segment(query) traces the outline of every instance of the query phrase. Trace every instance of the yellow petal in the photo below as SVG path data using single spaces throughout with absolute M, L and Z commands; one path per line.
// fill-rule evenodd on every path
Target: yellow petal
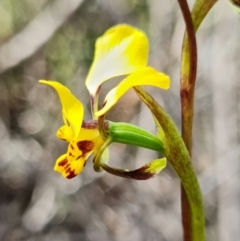
M 68 88 L 57 82 L 53 81 L 40 80 L 39 82 L 45 84 L 49 85 L 54 88 L 57 92 L 59 96 L 62 105 L 63 117 L 65 124 L 69 125 L 72 129 L 75 137 L 77 137 L 79 134 L 81 127 L 83 118 L 84 110 L 84 109 L 81 102 L 72 94 Z
M 66 178 L 70 179 L 74 177 L 80 173 L 83 169 L 85 165 L 87 160 L 92 153 L 97 152 L 97 151 L 104 142 L 99 134 L 98 136 L 97 136 L 91 140 L 87 140 L 83 137 L 79 138 L 80 139 L 73 138 L 69 144 L 67 153 L 59 157 L 55 165 L 54 170 L 60 173 Z
M 81 134 L 78 139 L 79 140 L 91 140 L 95 138 L 100 135 L 100 134 L 98 129 L 90 129 L 82 127 L 81 130 Z
M 69 126 L 65 125 L 61 127 L 60 127 L 57 132 L 56 134 L 58 138 L 64 140 L 68 142 L 70 142 L 73 138 L 74 137 L 72 129 Z
M 146 66 L 148 57 L 148 41 L 146 35 L 140 30 L 131 26 L 125 24 L 121 24 L 113 27 L 106 31 L 103 36 L 99 37 L 96 42 L 95 49 L 94 59 L 87 77 L 86 80 L 86 85 L 91 95 L 94 96 L 96 93 L 99 86 L 105 81 L 113 77 L 129 74 L 134 72 Z
M 82 157 L 77 160 L 73 161 L 69 161 L 66 153 L 58 158 L 55 165 L 54 170 L 62 174 L 65 178 L 70 179 L 71 179 L 77 175 L 81 172 L 86 163 L 86 161 L 85 157 Z
M 116 104 L 119 99 L 124 95 L 124 93 L 128 91 L 131 87 L 141 85 L 148 85 L 158 87 L 164 89 L 168 89 L 170 85 L 170 77 L 162 73 L 158 72 L 153 68 L 149 67 L 140 70 L 130 75 L 121 82 L 113 89 L 108 93 L 105 99 L 103 108 L 94 114 L 98 117 L 106 113 L 112 106 Z

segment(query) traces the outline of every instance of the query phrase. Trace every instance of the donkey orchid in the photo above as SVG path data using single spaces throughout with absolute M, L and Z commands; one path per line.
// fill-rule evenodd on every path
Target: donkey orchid
M 126 123 L 115 123 L 107 121 L 103 121 L 103 126 L 101 126 L 107 134 L 105 139 L 100 133 L 100 127 L 97 120 L 83 121 L 84 111 L 82 103 L 71 93 L 69 89 L 57 82 L 53 81 L 40 80 L 40 83 L 46 84 L 54 88 L 58 94 L 62 105 L 62 112 L 64 124 L 57 132 L 57 137 L 68 142 L 69 142 L 67 153 L 59 157 L 56 162 L 54 170 L 59 172 L 65 177 L 69 179 L 74 177 L 81 172 L 87 161 L 90 155 L 94 154 L 94 168 L 97 172 L 102 168 L 112 174 L 124 177 L 138 179 L 148 179 L 157 173 L 166 166 L 166 159 L 164 158 L 155 160 L 138 169 L 133 171 L 111 168 L 105 163 L 101 161 L 102 156 L 107 147 L 113 142 L 117 142 L 139 146 L 158 151 L 164 154 L 164 145 L 161 139 L 142 129 Z M 168 76 L 155 70 L 151 67 L 147 67 L 148 43 L 146 35 L 141 31 L 128 25 L 118 25 L 106 31 L 96 42 L 96 48 L 93 62 L 86 80 L 86 85 L 90 93 L 93 118 L 97 118 L 101 119 L 117 102 L 131 87 L 141 85 L 150 85 L 165 89 L 169 89 L 170 81 Z M 102 83 L 111 78 L 122 75 L 127 75 L 120 83 L 107 94 L 102 109 L 98 110 L 98 97 L 100 88 Z

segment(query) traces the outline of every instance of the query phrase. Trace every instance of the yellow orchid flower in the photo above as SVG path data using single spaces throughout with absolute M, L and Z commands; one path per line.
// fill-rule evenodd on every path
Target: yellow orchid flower
M 150 149 L 164 152 L 163 145 L 159 139 L 146 131 L 132 125 L 124 123 L 118 123 L 106 122 L 106 128 L 110 133 L 108 140 L 103 140 L 99 132 L 98 123 L 96 120 L 83 121 L 84 110 L 81 102 L 71 93 L 69 89 L 57 82 L 53 81 L 40 80 L 39 82 L 50 86 L 54 88 L 58 94 L 62 105 L 63 121 L 66 124 L 59 128 L 56 134 L 58 138 L 69 142 L 67 153 L 58 158 L 55 165 L 54 170 L 62 174 L 66 178 L 71 179 L 80 173 L 85 165 L 90 155 L 94 154 L 94 170 L 99 171 L 101 167 L 108 172 L 118 176 L 140 180 L 147 179 L 155 175 L 166 166 L 166 158 L 158 159 L 151 162 L 138 169 L 131 171 L 124 169 L 117 169 L 109 167 L 107 164 L 101 161 L 103 153 L 112 142 L 116 142 L 140 146 Z
M 40 82 L 48 85 L 54 88 L 57 92 L 61 101 L 62 107 L 63 118 L 65 125 L 60 128 L 57 132 L 57 137 L 66 141 L 69 142 L 67 153 L 63 155 L 58 158 L 55 165 L 54 170 L 59 172 L 65 177 L 70 179 L 74 177 L 81 172 L 86 163 L 88 157 L 96 151 L 104 142 L 100 135 L 96 124 L 92 122 L 85 123 L 83 120 L 84 110 L 81 102 L 71 93 L 69 89 L 57 82 L 51 81 L 40 80 Z
M 170 80 L 169 76 L 158 72 L 154 69 L 150 67 L 147 67 L 149 49 L 147 36 L 141 30 L 125 24 L 120 24 L 109 29 L 100 37 L 96 40 L 94 59 L 86 79 L 86 85 L 90 93 L 92 105 L 91 105 L 93 117 L 98 117 L 105 114 L 131 87 L 141 85 L 149 85 L 158 87 L 164 89 L 168 89 L 170 85 Z M 104 103 L 104 108 L 98 111 L 98 95 L 102 83 L 114 77 L 121 76 L 123 75 L 128 75 L 125 79 L 116 86 L 106 97 Z
M 142 180 L 147 179 L 153 176 L 166 166 L 166 158 L 157 159 L 136 170 L 130 171 L 126 169 L 118 169 L 109 167 L 102 159 L 103 154 L 108 146 L 113 142 L 123 143 L 142 147 L 158 151 L 164 155 L 164 145 L 162 140 L 142 129 L 126 123 L 115 123 L 104 120 L 104 116 L 108 110 L 113 107 L 122 96 L 132 87 L 140 85 L 149 85 L 158 87 L 164 89 L 168 89 L 170 84 L 170 80 L 168 76 L 155 70 L 154 68 L 147 66 L 148 50 L 148 41 L 146 35 L 140 30 L 126 24 L 122 24 L 111 28 L 104 33 L 96 42 L 96 46 L 94 58 L 92 65 L 86 79 L 86 85 L 90 93 L 92 113 L 94 118 L 98 117 L 98 120 L 83 121 L 84 111 L 82 103 L 71 93 L 69 89 L 57 82 L 53 81 L 40 80 L 40 83 L 46 84 L 54 88 L 58 94 L 62 105 L 62 111 L 64 126 L 60 127 L 56 134 L 58 138 L 69 142 L 67 153 L 59 157 L 56 162 L 54 169 L 69 179 L 74 177 L 82 171 L 90 155 L 94 154 L 93 162 L 95 171 L 103 169 L 112 174 L 128 178 L 132 178 Z M 108 93 L 103 104 L 103 108 L 98 111 L 98 97 L 100 88 L 102 83 L 114 77 L 123 75 L 127 75 L 119 84 Z

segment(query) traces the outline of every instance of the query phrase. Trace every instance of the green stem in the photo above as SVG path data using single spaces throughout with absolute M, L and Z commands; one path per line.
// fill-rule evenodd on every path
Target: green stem
M 191 157 L 192 147 L 192 128 L 193 124 L 194 102 L 194 94 L 196 78 L 197 60 L 197 52 L 195 34 L 202 21 L 210 9 L 215 4 L 217 0 L 197 0 L 194 5 L 193 10 L 191 15 L 186 0 L 178 0 L 180 7 L 182 11 L 186 26 L 186 30 L 183 43 L 182 50 L 181 73 L 181 92 L 182 120 L 182 136 Z M 191 216 L 189 203 L 184 189 L 181 185 L 182 216 L 182 220 L 184 233 L 184 241 L 191 241 L 193 236 L 192 231 L 191 222 L 190 218 Z
M 146 92 L 142 88 L 138 87 L 134 87 L 135 91 L 141 99 L 149 108 L 154 116 L 161 126 L 164 132 L 164 138 L 165 154 L 169 162 L 177 173 L 186 192 L 187 197 L 189 201 L 190 207 L 192 238 L 193 241 L 201 241 L 205 240 L 204 215 L 202 198 L 200 189 L 196 175 L 194 169 L 192 165 L 191 160 L 185 145 L 175 125 L 171 119 L 168 115 L 156 101 Z
M 186 59 L 182 59 L 181 78 L 181 101 L 183 110 L 182 113 L 182 138 L 185 143 L 191 158 L 192 146 L 192 125 L 194 104 L 193 100 L 196 75 L 197 67 L 197 48 L 195 34 L 191 14 L 186 0 L 178 0 L 179 5 L 181 9 L 185 21 L 187 36 L 187 38 L 183 38 L 187 41 L 186 42 L 182 49 L 182 53 L 187 53 Z M 181 184 L 181 203 L 182 217 L 183 233 L 183 237 L 184 241 L 192 241 L 192 235 L 191 218 L 191 213 L 190 204 L 188 200 L 186 192 L 183 186 Z
M 182 116 L 182 136 L 191 156 L 192 142 L 192 126 L 193 122 L 194 100 L 194 95 L 196 75 L 196 69 L 197 65 L 196 63 L 197 59 L 196 44 L 195 36 L 194 32 L 196 32 L 204 18 L 212 7 L 218 0 L 197 0 L 193 6 L 192 15 L 192 22 L 187 13 L 189 10 L 182 2 L 184 1 L 178 0 L 181 2 L 182 10 L 185 20 L 187 32 L 185 33 L 183 43 L 182 49 L 181 66 L 181 80 L 180 78 L 181 86 L 181 94 Z

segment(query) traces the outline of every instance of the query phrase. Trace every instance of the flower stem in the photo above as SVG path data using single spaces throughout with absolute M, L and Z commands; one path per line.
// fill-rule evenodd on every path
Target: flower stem
M 196 0 L 193 9 L 191 16 L 186 0 L 178 0 L 179 5 L 181 9 L 185 22 L 186 27 L 186 31 L 183 42 L 182 50 L 181 73 L 181 77 L 180 81 L 181 85 L 180 96 L 181 94 L 182 118 L 182 137 L 188 150 L 190 157 L 192 152 L 192 128 L 193 124 L 194 102 L 194 94 L 196 78 L 197 62 L 197 50 L 195 34 L 202 21 L 217 0 Z M 182 185 L 181 188 L 181 193 L 182 215 L 182 219 L 184 234 L 184 241 L 192 241 L 193 237 L 191 223 L 191 214 L 190 205 L 185 191 Z
M 181 89 L 180 93 L 181 97 L 182 113 L 182 137 L 191 158 L 192 146 L 192 127 L 193 123 L 194 95 L 194 90 L 196 77 L 197 65 L 197 48 L 195 34 L 191 14 L 186 0 L 178 0 L 179 5 L 181 9 L 185 22 L 187 35 L 187 38 L 184 38 L 184 41 L 182 49 L 182 55 L 186 58 L 182 58 L 181 71 Z M 183 236 L 183 241 L 192 241 L 193 239 L 191 223 L 191 210 L 188 198 L 185 189 L 181 183 L 181 206 L 182 214 Z

